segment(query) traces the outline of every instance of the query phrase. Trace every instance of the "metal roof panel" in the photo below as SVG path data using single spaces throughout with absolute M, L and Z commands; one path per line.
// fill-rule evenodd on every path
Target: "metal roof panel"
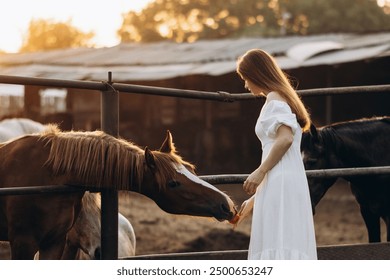
M 194 74 L 219 75 L 234 72 L 237 58 L 249 49 L 260 48 L 274 55 L 282 69 L 289 69 L 319 65 L 331 65 L 364 59 L 377 56 L 389 56 L 390 32 L 364 35 L 344 34 L 330 34 L 310 36 L 292 36 L 272 38 L 240 38 L 217 40 L 206 40 L 180 44 L 166 41 L 154 43 L 131 43 L 121 44 L 114 47 L 93 49 L 83 48 L 31 53 L 13 54 L 0 54 L 0 73 L 6 75 L 12 75 L 53 78 L 106 80 L 108 70 L 114 73 L 116 81 L 154 80 L 165 79 Z

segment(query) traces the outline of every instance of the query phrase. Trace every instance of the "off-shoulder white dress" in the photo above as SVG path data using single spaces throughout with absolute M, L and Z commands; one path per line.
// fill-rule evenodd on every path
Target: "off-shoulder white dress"
M 277 130 L 282 124 L 291 127 L 294 137 L 293 144 L 278 163 L 268 172 L 255 195 L 248 259 L 317 259 L 315 233 L 308 185 L 300 151 L 300 145 L 302 133 L 295 116 L 286 102 L 275 100 L 266 101 L 262 109 L 255 128 L 255 132 L 262 144 L 263 155 L 262 160 L 266 158 L 275 140 Z

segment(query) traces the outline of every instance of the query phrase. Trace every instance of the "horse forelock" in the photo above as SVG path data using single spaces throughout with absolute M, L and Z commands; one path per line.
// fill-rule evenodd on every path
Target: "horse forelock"
M 66 174 L 70 174 L 81 183 L 87 186 L 104 187 L 113 187 L 117 189 L 129 190 L 133 186 L 139 185 L 143 175 L 143 151 L 137 146 L 122 139 L 118 139 L 101 131 L 87 132 L 61 132 L 55 127 L 50 127 L 42 134 L 42 138 L 48 142 L 46 143 L 51 145 L 50 152 L 46 165 L 51 167 L 55 175 Z
M 58 128 L 58 126 L 54 124 L 49 124 L 45 125 L 45 126 L 44 130 L 40 132 L 41 137 L 52 135 L 58 134 L 62 131 Z
M 101 233 L 101 197 L 100 193 L 93 193 L 86 191 L 83 196 L 80 212 L 78 216 L 75 220 L 71 230 L 70 231 L 68 236 L 69 242 L 75 246 L 79 247 L 83 252 L 90 256 L 94 252 L 96 247 L 100 245 Z
M 100 193 L 93 193 L 88 191 L 84 193 L 82 200 L 82 209 L 84 209 L 85 207 L 86 213 L 95 213 L 92 215 L 95 215 L 100 216 L 101 208 L 101 197 Z
M 187 167 L 195 171 L 195 166 L 192 164 L 182 159 L 179 155 L 174 152 L 166 153 L 158 151 L 152 151 L 155 161 L 157 173 L 156 171 L 156 179 L 157 183 L 160 188 L 164 188 L 166 183 L 170 180 L 174 179 L 178 173 L 177 171 L 178 167 L 183 166 Z

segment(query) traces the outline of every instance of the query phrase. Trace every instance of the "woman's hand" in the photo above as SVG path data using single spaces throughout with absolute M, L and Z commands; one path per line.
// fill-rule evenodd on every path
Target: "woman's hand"
M 241 206 L 239 211 L 239 215 L 241 219 L 246 218 L 251 212 L 253 208 L 254 202 L 254 196 L 252 196 L 252 197 L 244 201 Z
M 251 197 L 243 202 L 237 215 L 238 215 L 238 219 L 234 225 L 234 228 L 238 226 L 243 220 L 249 216 L 253 208 L 254 204 L 254 196 Z
M 257 188 L 263 180 L 265 176 L 266 173 L 259 168 L 257 169 L 251 173 L 245 181 L 243 185 L 243 187 L 244 191 L 250 195 L 252 195 L 256 192 Z

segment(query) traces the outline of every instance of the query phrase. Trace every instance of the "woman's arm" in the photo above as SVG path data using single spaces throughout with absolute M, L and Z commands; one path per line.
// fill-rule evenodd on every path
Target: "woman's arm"
M 270 170 L 277 164 L 293 143 L 293 135 L 292 130 L 289 126 L 281 125 L 278 129 L 276 133 L 276 138 L 268 156 L 267 157 L 256 170 L 251 173 L 243 184 L 243 188 L 247 193 L 251 195 L 255 193 L 257 188 L 263 180 L 268 171 Z

